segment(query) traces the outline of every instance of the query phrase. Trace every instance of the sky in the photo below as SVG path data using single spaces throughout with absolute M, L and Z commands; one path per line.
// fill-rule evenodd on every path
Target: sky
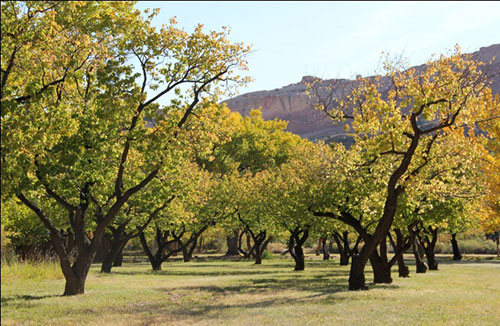
M 252 52 L 248 58 L 249 70 L 245 73 L 255 80 L 240 90 L 240 94 L 261 90 L 271 90 L 299 82 L 303 76 L 310 75 L 326 79 L 335 78 L 354 78 L 358 75 L 368 76 L 380 71 L 382 51 L 392 56 L 403 56 L 411 66 L 424 63 L 434 54 L 445 53 L 459 43 L 464 52 L 473 52 L 484 46 L 500 43 L 500 2 L 304 2 L 261 2 L 245 1 L 231 2 L 141 1 L 135 7 L 139 9 L 160 8 L 160 14 L 152 20 L 154 25 L 159 27 L 171 17 L 177 16 L 178 27 L 190 32 L 198 24 L 203 24 L 205 29 L 220 31 L 223 25 L 231 28 L 230 41 L 252 45 Z

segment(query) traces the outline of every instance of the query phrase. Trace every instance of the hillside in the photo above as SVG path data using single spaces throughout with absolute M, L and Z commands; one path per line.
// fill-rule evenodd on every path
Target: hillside
M 227 100 L 225 102 L 231 110 L 236 111 L 244 115 L 248 114 L 252 108 L 261 108 L 264 119 L 277 119 L 290 121 L 287 130 L 306 138 L 313 139 L 328 137 L 333 138 L 333 140 L 341 141 L 345 140 L 345 131 L 342 124 L 334 125 L 330 119 L 326 117 L 324 113 L 314 110 L 313 105 L 305 93 L 307 82 L 312 80 L 313 76 L 304 76 L 300 82 L 285 86 L 279 89 L 247 93 Z M 484 67 L 492 77 L 491 87 L 495 93 L 500 94 L 500 43 L 486 47 L 482 47 L 479 51 L 472 53 L 473 58 L 486 63 L 491 62 L 494 57 L 493 63 L 485 65 Z M 332 79 L 324 81 L 331 83 L 340 83 L 348 86 L 353 86 L 357 81 L 342 79 Z M 426 65 L 421 65 L 414 68 L 421 69 Z

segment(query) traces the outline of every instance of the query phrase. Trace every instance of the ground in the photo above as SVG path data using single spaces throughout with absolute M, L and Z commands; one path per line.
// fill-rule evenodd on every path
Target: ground
M 153 272 L 147 263 L 126 264 L 122 267 L 114 268 L 111 275 L 100 274 L 98 265 L 93 266 L 88 278 L 85 295 L 62 298 L 64 283 L 56 266 L 43 267 L 55 271 L 27 276 L 30 272 L 24 272 L 22 265 L 16 270 L 2 265 L 1 325 L 256 325 L 500 325 L 500 259 L 469 260 L 457 263 L 441 257 L 439 271 L 416 275 L 411 265 L 411 278 L 402 279 L 393 271 L 394 283 L 389 285 L 370 285 L 368 291 L 346 292 L 349 268 L 338 266 L 338 260 L 322 261 L 311 255 L 306 262 L 306 271 L 294 272 L 291 259 L 266 259 L 260 267 L 248 261 L 200 261 L 185 263 L 178 261 L 164 263 L 163 271 Z M 367 271 L 368 283 L 372 281 L 369 267 Z

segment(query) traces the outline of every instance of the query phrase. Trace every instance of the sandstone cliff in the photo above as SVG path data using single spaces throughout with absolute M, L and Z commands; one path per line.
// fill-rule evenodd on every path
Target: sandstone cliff
M 314 110 L 313 105 L 307 96 L 305 95 L 306 83 L 311 81 L 314 77 L 306 76 L 298 83 L 289 85 L 282 88 L 268 91 L 261 91 L 243 94 L 225 101 L 229 108 L 244 115 L 248 114 L 252 108 L 261 108 L 264 119 L 277 119 L 290 121 L 287 130 L 306 138 L 313 139 L 328 137 L 332 137 L 336 141 L 346 141 L 346 134 L 342 124 L 338 125 L 334 125 L 330 119 L 322 112 Z M 487 47 L 483 47 L 478 51 L 472 54 L 474 59 L 484 62 L 489 62 L 494 58 L 494 62 L 485 66 L 492 78 L 492 82 L 491 86 L 494 92 L 500 95 L 500 44 L 496 44 Z M 348 86 L 352 86 L 356 83 L 354 80 L 336 79 L 325 81 L 328 82 L 342 83 Z M 424 65 L 415 68 L 422 69 Z

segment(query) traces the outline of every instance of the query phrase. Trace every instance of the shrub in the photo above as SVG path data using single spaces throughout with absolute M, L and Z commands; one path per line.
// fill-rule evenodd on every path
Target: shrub
M 266 250 L 265 250 L 262 255 L 262 259 L 271 259 L 273 258 L 273 254 L 270 251 Z

